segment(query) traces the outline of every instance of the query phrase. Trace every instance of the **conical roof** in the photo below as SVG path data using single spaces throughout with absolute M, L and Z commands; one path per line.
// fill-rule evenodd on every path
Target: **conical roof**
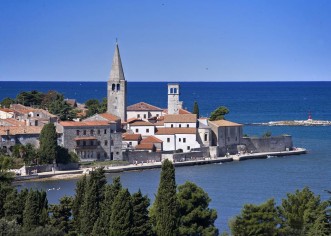
M 119 50 L 118 44 L 116 42 L 115 50 L 113 58 L 112 65 L 111 69 L 110 76 L 109 80 L 112 81 L 126 80 L 125 79 L 122 64 L 120 55 Z

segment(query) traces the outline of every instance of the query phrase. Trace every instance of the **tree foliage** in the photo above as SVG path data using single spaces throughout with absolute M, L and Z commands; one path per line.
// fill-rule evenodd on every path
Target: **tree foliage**
M 38 107 L 41 105 L 44 95 L 44 94 L 35 90 L 31 90 L 33 91 L 24 92 L 26 91 L 19 93 L 16 98 L 16 102 L 25 106 L 34 106 Z
M 137 236 L 147 236 L 152 234 L 152 229 L 148 213 L 148 208 L 150 204 L 150 200 L 147 196 L 143 196 L 140 190 L 140 188 L 138 192 L 133 194 L 132 196 L 133 216 L 133 222 L 132 235 Z
M 197 115 L 197 119 L 200 118 L 199 107 L 197 101 L 195 101 L 194 104 L 193 108 L 193 112 L 192 113 Z
M 159 185 L 156 197 L 150 213 L 154 226 L 154 230 L 156 234 L 162 236 L 166 236 L 177 235 L 179 222 L 178 223 L 179 211 L 179 207 L 177 198 L 176 191 L 175 170 L 173 164 L 167 159 L 163 162 L 162 166 Z
M 209 204 L 211 200 L 206 192 L 195 184 L 190 182 L 186 182 L 186 183 L 178 187 L 178 197 L 180 218 L 179 231 L 179 235 L 209 235 L 211 236 L 218 235 L 218 231 L 214 224 L 217 217 L 217 213 L 216 210 L 208 208 Z
M 50 123 L 43 126 L 40 136 L 40 145 L 39 152 L 40 158 L 42 163 L 52 164 L 55 160 L 56 161 L 58 153 L 57 152 L 58 147 L 57 146 L 57 135 L 56 130 L 54 124 Z
M 1 107 L 5 108 L 9 108 L 11 104 L 14 104 L 15 102 L 15 100 L 11 98 L 7 97 L 3 99 L 0 103 Z
M 100 102 L 99 100 L 95 99 L 91 99 L 85 102 L 85 105 L 88 110 L 86 116 L 89 117 L 95 114 L 99 114 L 104 113 L 107 111 L 107 98 L 102 98 L 104 99 Z
M 211 115 L 209 119 L 210 121 L 223 120 L 225 115 L 229 113 L 230 112 L 228 108 L 224 106 L 220 106 L 222 107 L 219 107 L 211 113 Z

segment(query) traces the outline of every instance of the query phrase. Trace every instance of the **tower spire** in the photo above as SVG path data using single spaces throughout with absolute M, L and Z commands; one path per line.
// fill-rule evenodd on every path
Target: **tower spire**
M 116 81 L 125 80 L 122 64 L 120 54 L 117 39 L 116 37 L 116 43 L 115 50 L 112 63 L 112 67 L 111 68 L 109 81 Z

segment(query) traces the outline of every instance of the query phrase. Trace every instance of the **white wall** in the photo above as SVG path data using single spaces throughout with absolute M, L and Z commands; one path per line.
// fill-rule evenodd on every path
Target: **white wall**
M 141 134 L 143 136 L 147 136 L 154 135 L 155 133 L 155 127 L 153 126 L 137 126 L 131 125 L 130 128 L 133 132 L 133 133 L 137 134 Z M 148 128 L 149 132 L 147 132 L 147 130 Z
M 160 111 L 127 111 L 127 119 L 134 118 L 142 119 L 144 120 L 148 120 L 148 118 L 158 116 L 158 117 L 162 115 L 162 112 Z
M 184 151 L 182 152 L 188 152 L 193 148 L 199 148 L 200 146 L 200 145 L 196 140 L 196 134 L 177 134 L 175 135 L 176 143 L 176 150 L 181 149 Z
M 175 135 L 156 135 L 154 136 L 163 141 L 163 151 L 170 151 L 175 150 L 176 146 L 175 148 Z M 170 141 L 168 143 L 168 139 L 169 137 Z
M 180 128 L 178 127 L 185 128 L 194 128 L 196 127 L 196 123 L 195 122 L 193 123 L 164 123 L 164 127 L 171 128 L 171 127 L 176 128 Z M 189 127 L 186 126 L 188 125 Z

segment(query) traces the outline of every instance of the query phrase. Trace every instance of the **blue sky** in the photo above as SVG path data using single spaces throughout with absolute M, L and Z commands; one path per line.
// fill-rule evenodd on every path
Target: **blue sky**
M 331 0 L 325 0 L 203 0 L 160 1 L 156 0 L 115 1 L 111 0 L 0 0 L 0 81 L 107 81 L 109 75 L 116 37 L 118 40 L 125 74 L 127 81 L 331 81 Z

